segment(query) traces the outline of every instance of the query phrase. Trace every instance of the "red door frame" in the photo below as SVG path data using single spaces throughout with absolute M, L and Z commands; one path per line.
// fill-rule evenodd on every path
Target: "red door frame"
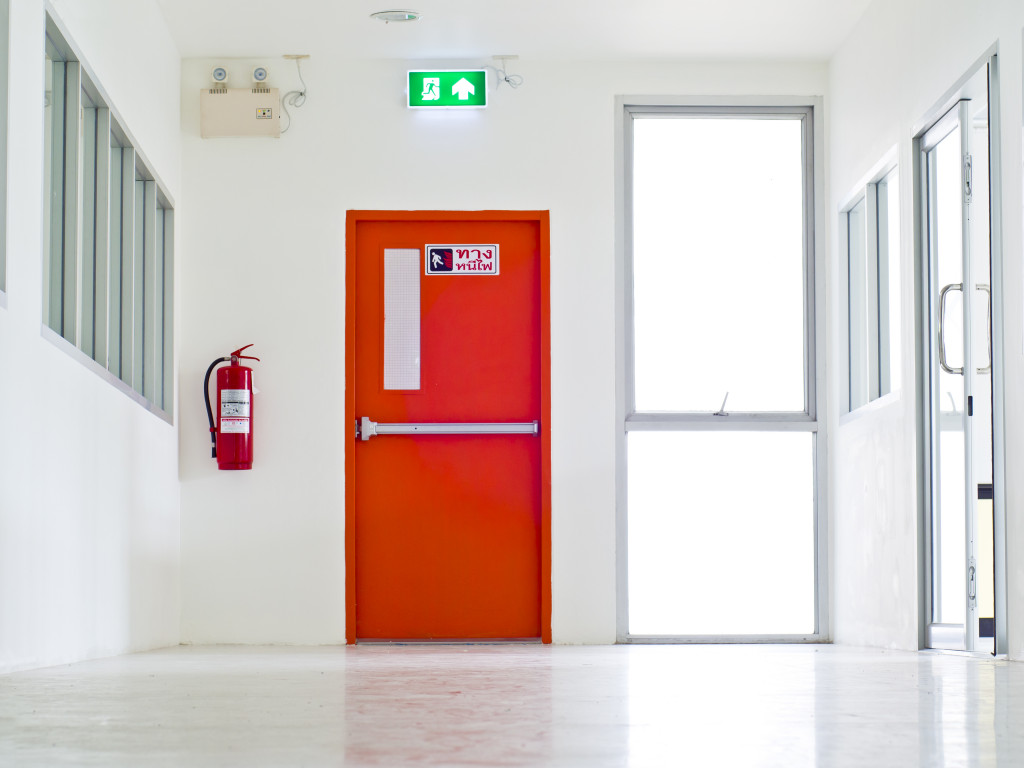
M 541 395 L 541 563 L 541 638 L 543 643 L 551 643 L 551 543 L 550 334 L 549 211 L 381 211 L 349 210 L 346 221 L 346 296 L 345 481 L 346 643 L 356 643 L 355 482 L 355 369 L 355 271 L 357 225 L 361 222 L 395 221 L 400 222 L 440 221 L 461 222 L 495 221 L 506 222 L 537 222 L 540 231 Z

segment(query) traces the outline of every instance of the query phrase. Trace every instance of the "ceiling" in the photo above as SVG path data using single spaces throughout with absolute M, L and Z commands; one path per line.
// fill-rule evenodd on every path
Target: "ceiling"
M 828 59 L 854 27 L 871 0 L 524 0 L 514 3 L 495 0 L 158 0 L 182 57 L 242 57 L 335 52 L 352 58 L 459 59 L 508 54 L 535 59 Z M 393 8 L 412 9 L 424 13 L 418 22 L 385 24 L 368 17 L 371 12 Z

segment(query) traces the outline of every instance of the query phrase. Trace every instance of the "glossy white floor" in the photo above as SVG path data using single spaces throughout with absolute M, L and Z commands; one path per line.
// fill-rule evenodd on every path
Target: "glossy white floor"
M 1024 664 L 949 655 L 891 652 L 824 646 L 642 646 L 580 647 L 504 646 L 363 646 L 352 648 L 182 647 L 0 677 L 0 766 L 371 766 L 881 766 L 1024 765 Z

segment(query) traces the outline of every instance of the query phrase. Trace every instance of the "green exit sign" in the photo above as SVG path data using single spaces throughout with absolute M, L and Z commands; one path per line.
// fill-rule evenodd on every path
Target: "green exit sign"
M 408 106 L 412 108 L 482 108 L 487 106 L 486 70 L 454 70 L 408 71 Z

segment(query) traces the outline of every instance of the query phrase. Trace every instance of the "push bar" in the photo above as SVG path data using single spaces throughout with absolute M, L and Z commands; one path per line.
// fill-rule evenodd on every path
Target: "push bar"
M 536 436 L 539 434 L 539 421 L 520 423 L 473 423 L 469 422 L 451 423 L 432 422 L 428 423 L 381 423 L 375 422 L 364 416 L 356 423 L 356 435 L 366 442 L 372 437 L 386 435 L 445 435 L 468 434 L 490 435 L 511 434 L 524 434 Z

